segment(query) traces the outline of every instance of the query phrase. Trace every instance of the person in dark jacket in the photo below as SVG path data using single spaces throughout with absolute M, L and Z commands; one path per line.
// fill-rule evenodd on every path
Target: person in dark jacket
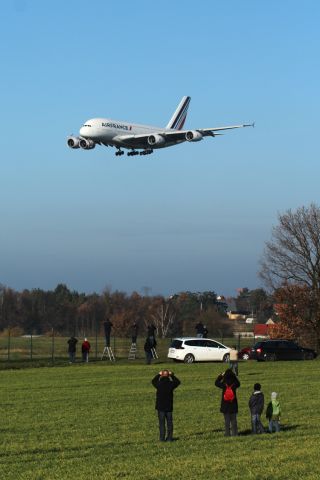
M 155 341 L 155 334 L 157 329 L 156 329 L 155 325 L 151 324 L 150 323 L 147 327 L 147 334 L 149 338 L 150 336 L 151 342 L 154 338 Z
M 195 328 L 196 332 L 196 336 L 199 338 L 203 338 L 204 332 L 204 326 L 200 320 L 196 325 Z
M 113 326 L 113 324 L 111 323 L 109 318 L 108 317 L 104 323 L 105 338 L 106 346 L 106 347 L 110 347 L 110 340 L 111 330 Z
M 257 433 L 264 433 L 264 428 L 261 421 L 261 415 L 263 411 L 264 405 L 264 395 L 261 390 L 261 385 L 257 382 L 254 386 L 254 391 L 249 400 L 249 405 L 251 416 L 252 429 L 252 433 L 256 434 Z
M 157 344 L 155 339 L 153 338 L 155 337 L 147 337 L 144 345 L 144 349 L 146 357 L 146 363 L 150 365 L 153 357 L 153 351 L 151 350 L 155 349 Z
M 173 392 L 181 383 L 179 379 L 169 370 L 163 370 L 151 380 L 157 391 L 156 396 L 156 403 L 155 408 L 158 412 L 160 441 L 173 441 Z M 166 435 L 166 423 L 167 425 L 167 438 Z
M 131 330 L 132 344 L 136 344 L 137 340 L 138 332 L 139 328 L 137 323 L 135 321 L 131 327 Z
M 71 336 L 67 343 L 68 343 L 68 349 L 69 359 L 69 363 L 74 363 L 75 361 L 76 349 L 76 345 L 78 341 L 74 336 Z
M 225 372 L 220 374 L 216 379 L 215 384 L 218 388 L 222 389 L 222 394 L 220 412 L 224 414 L 225 428 L 225 436 L 230 436 L 230 426 L 231 428 L 231 435 L 234 436 L 238 435 L 237 421 L 238 405 L 236 393 L 236 390 L 240 387 L 240 383 L 238 379 L 231 369 L 227 369 Z

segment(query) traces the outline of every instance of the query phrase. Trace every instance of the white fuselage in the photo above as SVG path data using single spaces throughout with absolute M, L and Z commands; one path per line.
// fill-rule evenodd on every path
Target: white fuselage
M 94 142 L 112 146 L 130 148 L 124 140 L 127 136 L 134 135 L 148 135 L 157 134 L 159 131 L 168 132 L 176 130 L 146 125 L 137 124 L 104 118 L 95 118 L 89 120 L 81 127 L 79 132 L 81 137 L 87 139 L 92 139 Z M 172 141 L 166 141 L 166 143 L 161 145 L 154 145 L 153 148 L 160 148 L 165 147 L 183 142 L 184 140 L 177 141 L 176 139 Z M 141 145 L 139 142 L 135 143 L 135 148 L 145 148 L 145 142 L 141 141 Z

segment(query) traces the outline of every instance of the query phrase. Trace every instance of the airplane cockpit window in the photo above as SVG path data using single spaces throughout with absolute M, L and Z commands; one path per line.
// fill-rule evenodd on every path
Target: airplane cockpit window
M 89 124 L 84 124 L 83 127 L 91 127 L 91 125 Z

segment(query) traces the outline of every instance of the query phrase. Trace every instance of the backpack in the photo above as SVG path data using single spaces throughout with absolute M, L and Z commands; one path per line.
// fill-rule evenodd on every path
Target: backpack
M 223 396 L 224 401 L 228 402 L 232 402 L 234 400 L 235 396 L 234 391 L 233 393 L 232 386 L 234 385 L 226 385 L 226 389 Z

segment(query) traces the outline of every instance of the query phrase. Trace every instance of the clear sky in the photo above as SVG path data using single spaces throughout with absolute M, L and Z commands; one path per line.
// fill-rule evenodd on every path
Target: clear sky
M 319 1 L 251 0 L 221 2 L 214 0 L 173 2 L 81 0 L 8 0 L 1 4 L 0 29 L 1 72 L 0 79 L 1 118 L 0 247 L 0 282 L 15 289 L 32 288 L 53 289 L 60 281 L 79 291 L 100 292 L 107 286 L 129 292 L 149 286 L 152 294 L 169 294 L 185 290 L 213 290 L 220 294 L 235 295 L 238 287 L 258 288 L 261 284 L 257 276 L 259 258 L 281 211 L 319 201 L 320 156 L 319 152 L 320 70 L 320 5 Z M 66 145 L 66 137 L 71 133 L 78 134 L 79 128 L 87 119 L 98 116 L 162 126 L 166 125 L 183 94 L 192 96 L 186 128 L 212 127 L 256 121 L 256 128 L 231 131 L 220 137 L 160 150 L 149 156 L 115 157 L 112 149 L 98 147 L 92 151 L 71 150 Z

